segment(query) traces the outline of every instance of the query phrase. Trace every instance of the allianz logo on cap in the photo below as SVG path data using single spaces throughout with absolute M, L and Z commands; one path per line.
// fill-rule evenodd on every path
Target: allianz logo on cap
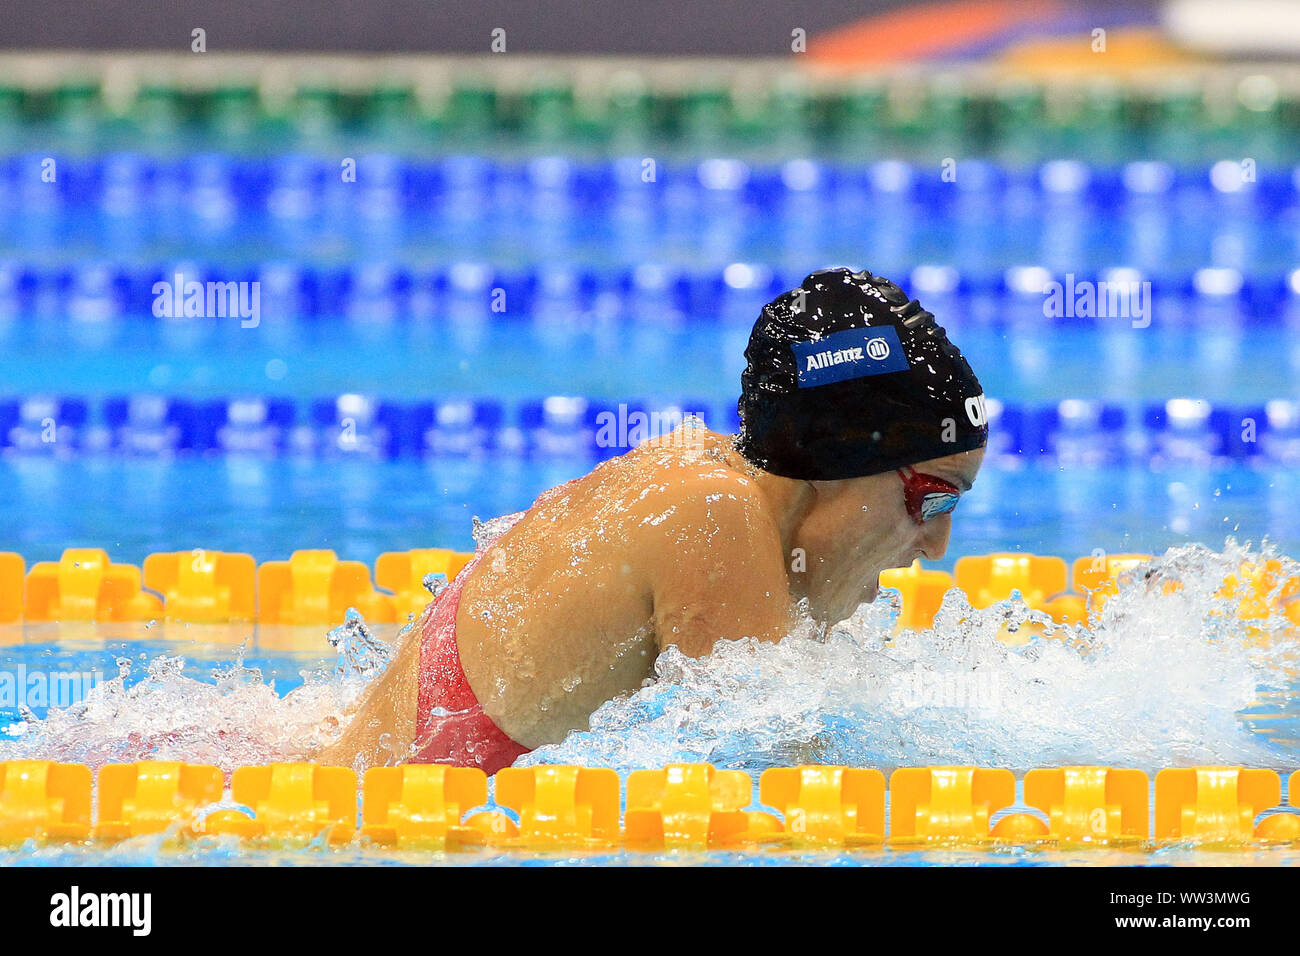
M 852 379 L 906 370 L 910 368 L 896 330 L 893 326 L 883 326 L 843 330 L 816 340 L 795 343 L 791 346 L 797 363 L 799 388 L 814 387 Z
M 867 353 L 870 358 L 880 361 L 888 358 L 890 351 L 890 347 L 887 341 L 882 337 L 878 337 L 869 340 L 867 344 Z

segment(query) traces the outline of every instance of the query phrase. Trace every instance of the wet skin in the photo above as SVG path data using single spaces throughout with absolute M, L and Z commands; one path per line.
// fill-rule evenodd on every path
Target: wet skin
M 944 514 L 918 526 L 906 513 L 902 482 L 895 472 L 838 481 L 807 481 L 776 476 L 751 466 L 732 446 L 732 437 L 686 427 L 602 464 L 579 481 L 544 494 L 514 527 L 493 542 L 465 583 L 457 616 L 457 641 L 466 678 L 488 716 L 510 737 L 529 748 L 560 741 L 571 730 L 587 728 L 589 715 L 606 701 L 641 688 L 661 650 L 672 644 L 691 657 L 707 655 L 716 641 L 748 637 L 774 642 L 789 632 L 795 603 L 805 598 L 812 617 L 831 625 L 850 616 L 860 603 L 875 599 L 880 571 L 910 565 L 915 557 L 939 560 L 946 550 L 952 517 Z M 405 635 L 389 668 L 369 691 L 341 739 L 315 759 L 352 766 L 392 763 L 408 752 L 415 732 L 419 631 Z M 968 490 L 983 460 L 983 448 L 915 464 L 916 469 Z

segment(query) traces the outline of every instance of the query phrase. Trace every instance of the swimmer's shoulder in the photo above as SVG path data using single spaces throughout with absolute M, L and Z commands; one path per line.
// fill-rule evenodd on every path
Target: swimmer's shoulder
M 755 481 L 748 475 L 721 459 L 672 460 L 647 470 L 644 482 L 637 489 L 628 489 L 628 499 L 640 526 L 679 534 L 692 531 L 708 535 L 722 530 L 728 537 L 743 533 L 745 537 L 775 532 L 775 521 Z

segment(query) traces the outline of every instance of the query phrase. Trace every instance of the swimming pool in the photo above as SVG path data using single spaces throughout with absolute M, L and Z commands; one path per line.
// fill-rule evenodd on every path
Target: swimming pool
M 53 562 L 70 546 L 105 548 L 114 561 L 140 566 L 151 553 L 199 548 L 275 560 L 312 547 L 372 566 L 381 553 L 436 546 L 469 550 L 471 519 L 509 513 L 632 443 L 597 439 L 601 413 L 626 426 L 636 411 L 695 411 L 717 430 L 732 431 L 745 339 L 762 303 L 818 267 L 843 263 L 891 275 L 935 313 L 968 355 L 996 407 L 989 461 L 958 515 L 945 572 L 961 557 L 1015 551 L 1067 558 L 1152 552 L 1184 586 L 1179 596 L 1130 591 L 1094 647 L 1040 639 L 1010 649 L 996 638 L 1018 606 L 955 612 L 939 630 L 893 639 L 884 604 L 821 642 L 728 648 L 701 666 L 667 654 L 657 685 L 598 713 L 595 728 L 523 761 L 615 767 L 620 772 L 692 761 L 751 772 L 810 763 L 884 768 L 960 764 L 1016 770 L 1087 762 L 1145 769 L 1228 763 L 1290 772 L 1300 763 L 1294 635 L 1259 644 L 1259 623 L 1226 616 L 1215 590 L 1266 541 L 1282 555 L 1299 553 L 1300 285 L 1296 263 L 1300 184 L 1280 120 L 1249 171 L 1229 149 L 1235 141 L 1195 127 L 1196 150 L 1165 127 L 1156 106 L 1085 162 L 1070 137 L 1029 124 L 1062 151 L 1024 149 L 1025 129 L 965 125 L 953 178 L 944 178 L 945 144 L 895 125 L 892 141 L 834 145 L 830 106 L 815 105 L 816 134 L 758 149 L 684 132 L 708 126 L 711 106 L 665 98 L 642 125 L 605 143 L 529 135 L 523 107 L 504 107 L 492 137 L 412 138 L 408 111 L 377 137 L 354 108 L 324 96 L 290 136 L 273 123 L 242 139 L 234 131 L 244 110 L 264 123 L 256 95 L 141 94 L 143 119 L 105 121 L 95 98 L 68 89 L 50 106 L 36 94 L 5 115 L 15 144 L 0 161 L 0 483 L 0 550 Z M 284 758 L 357 690 L 357 676 L 338 676 L 326 629 L 157 623 L 0 626 L 0 670 L 98 675 L 92 709 L 41 728 L 0 706 L 0 760 L 32 753 L 91 765 L 154 756 L 231 767 Z M 192 852 L 140 838 L 109 849 L 50 847 L 0 851 L 0 863 L 500 862 L 523 857 L 491 850 L 444 856 L 353 848 L 295 855 L 223 844 Z M 1198 850 L 1176 847 L 1134 855 L 880 850 L 816 856 L 820 863 L 1196 863 Z M 256 315 L 159 316 L 157 286 L 191 281 L 259 284 Z M 1089 307 L 1049 316 L 1045 288 L 1133 284 L 1132 314 Z M 938 686 L 982 695 L 983 705 L 916 699 L 914 689 Z M 789 862 L 800 857 L 774 850 L 710 856 L 722 863 Z M 1231 862 L 1297 863 L 1287 848 L 1245 851 Z M 357 153 L 354 181 L 340 175 L 339 152 Z M 636 854 L 594 855 L 584 862 L 645 862 Z

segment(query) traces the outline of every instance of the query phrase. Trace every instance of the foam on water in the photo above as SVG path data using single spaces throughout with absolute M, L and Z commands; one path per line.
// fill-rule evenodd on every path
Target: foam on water
M 68 708 L 51 707 L 44 721 L 27 716 L 16 741 L 0 740 L 0 759 L 40 759 L 81 762 L 96 768 L 104 763 L 155 759 L 214 764 L 227 771 L 246 764 L 305 759 L 338 738 L 347 724 L 348 714 L 370 681 L 382 673 L 389 660 L 389 646 L 372 635 L 355 610 L 349 609 L 345 622 L 324 637 L 339 654 L 334 668 L 302 672 L 303 683 L 282 696 L 259 668 L 244 666 L 244 646 L 237 648 L 234 661 L 212 670 L 210 682 L 186 676 L 184 657 L 161 655 L 148 661 L 143 679 L 132 680 L 133 662 L 128 657 L 117 658 L 118 676 L 95 685 L 81 702 Z
M 1104 763 L 1145 768 L 1220 763 L 1292 768 L 1298 751 L 1252 732 L 1238 715 L 1272 691 L 1294 712 L 1297 651 L 1294 627 L 1279 615 L 1245 622 L 1237 616 L 1243 597 L 1217 593 L 1244 561 L 1280 560 L 1279 580 L 1300 574 L 1300 565 L 1265 548 L 1261 553 L 1229 540 L 1221 553 L 1198 546 L 1180 547 L 1127 575 L 1092 627 L 1057 627 L 1016 599 L 973 611 L 960 591 L 950 591 L 930 630 L 892 633 L 897 596 L 890 591 L 825 636 L 808 620 L 778 645 L 746 640 L 722 643 L 708 659 L 689 659 L 672 648 L 658 658 L 655 682 L 596 711 L 589 729 L 521 758 L 521 765 L 562 762 L 627 769 L 698 760 L 757 771 L 769 766 L 821 762 L 876 766 L 957 763 L 1023 768 L 1074 763 Z M 305 683 L 282 696 L 257 668 L 245 667 L 242 652 L 205 682 L 186 675 L 179 657 L 159 656 L 149 662 L 143 679 L 130 683 L 130 660 L 119 661 L 119 675 L 94 687 L 85 701 L 28 722 L 18 740 L 0 740 L 0 759 L 35 758 L 85 762 L 173 759 L 233 766 L 305 758 L 338 738 L 361 692 L 387 663 L 387 649 L 353 619 L 329 636 L 340 655 L 337 667 L 304 674 Z M 1016 647 L 1002 643 L 998 633 L 1025 629 L 1049 633 Z
M 365 680 L 321 672 L 306 675 L 306 683 L 281 697 L 257 668 L 245 668 L 240 660 L 214 671 L 212 683 L 183 675 L 184 658 L 160 656 L 149 662 L 145 678 L 128 684 L 132 662 L 120 659 L 118 676 L 96 685 L 82 702 L 67 708 L 51 708 L 45 720 L 31 720 L 16 741 L 0 740 L 0 760 L 37 759 L 79 762 L 95 767 L 108 762 L 130 762 L 149 759 L 177 760 L 218 765 L 227 771 L 244 764 L 301 759 L 337 738 L 346 722 L 343 715 L 364 687 Z

